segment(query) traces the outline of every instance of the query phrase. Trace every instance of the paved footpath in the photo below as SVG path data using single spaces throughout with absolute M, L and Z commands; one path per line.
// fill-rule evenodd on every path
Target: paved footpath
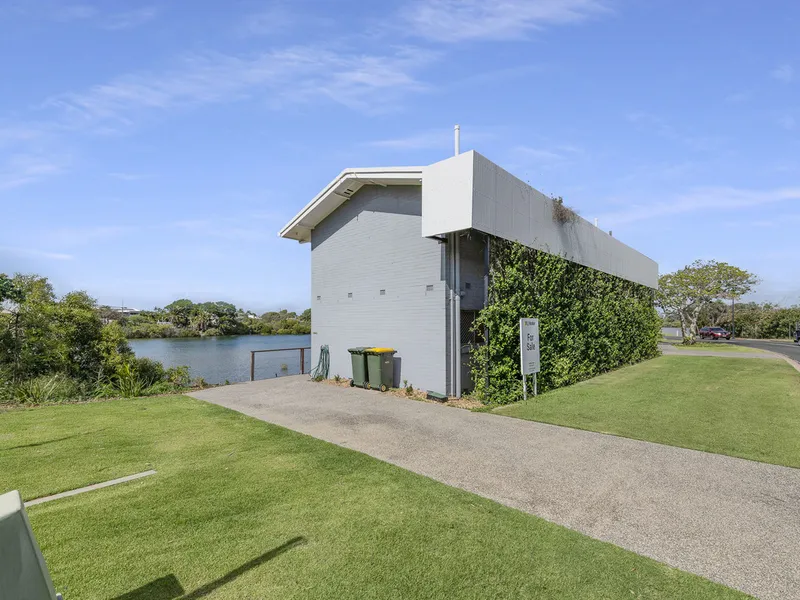
M 800 470 L 606 435 L 408 400 L 369 391 L 312 383 L 303 375 L 221 387 L 198 392 L 192 396 L 352 449 L 499 502 L 762 598 L 772 600 L 800 599 Z

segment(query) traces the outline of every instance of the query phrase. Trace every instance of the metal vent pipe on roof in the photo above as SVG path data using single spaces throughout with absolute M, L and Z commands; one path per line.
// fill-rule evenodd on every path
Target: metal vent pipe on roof
M 456 156 L 460 154 L 460 125 L 456 124 L 454 127 L 454 147 Z

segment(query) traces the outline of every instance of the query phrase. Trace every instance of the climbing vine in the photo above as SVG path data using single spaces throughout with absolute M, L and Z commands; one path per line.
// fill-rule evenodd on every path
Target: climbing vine
M 540 323 L 541 369 L 537 379 L 540 392 L 568 385 L 616 368 L 656 356 L 661 324 L 653 304 L 653 289 L 514 242 L 491 237 L 490 246 L 490 278 L 488 306 L 479 313 L 474 326 L 479 335 L 488 330 L 488 343 L 480 346 L 472 353 L 472 376 L 477 397 L 485 403 L 510 403 L 522 398 L 522 379 L 520 374 L 519 321 L 520 317 L 537 317 Z

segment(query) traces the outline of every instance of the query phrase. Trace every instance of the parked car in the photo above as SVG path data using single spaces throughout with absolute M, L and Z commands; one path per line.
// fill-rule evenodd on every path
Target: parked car
M 719 327 L 704 327 L 699 330 L 698 334 L 701 339 L 719 339 L 723 338 L 727 340 L 731 340 L 731 333 L 723 328 Z

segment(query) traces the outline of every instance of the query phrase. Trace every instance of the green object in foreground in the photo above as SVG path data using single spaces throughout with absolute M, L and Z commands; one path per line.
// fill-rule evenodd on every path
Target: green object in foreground
M 366 356 L 365 352 L 369 347 L 356 347 L 348 349 L 348 351 L 351 355 L 352 368 L 353 374 L 351 381 L 351 386 L 365 387 L 367 376 Z
M 527 402 L 498 408 L 495 412 L 509 416 L 566 426 L 793 467 L 800 466 L 800 374 L 782 360 L 669 355 L 617 370 L 563 389 L 551 391 Z
M 159 397 L 18 410 L 0 414 L 0 491 L 18 487 L 27 499 L 155 467 L 159 473 L 153 477 L 32 507 L 28 514 L 54 581 L 73 600 L 122 596 L 140 588 L 139 598 L 165 597 L 166 590 L 205 591 L 215 600 L 250 598 L 446 598 L 473 599 L 539 598 L 545 600 L 632 598 L 714 600 L 747 598 L 744 594 L 480 497 L 412 473 L 362 454 L 186 397 Z
M 366 351 L 369 387 L 384 392 L 393 386 L 393 358 L 395 350 L 388 348 L 371 348 Z

